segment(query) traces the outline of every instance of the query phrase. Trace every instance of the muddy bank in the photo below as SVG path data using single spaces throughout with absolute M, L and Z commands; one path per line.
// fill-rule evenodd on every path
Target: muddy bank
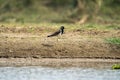
M 65 34 L 62 36 L 55 37 L 49 38 L 46 37 L 47 33 L 40 34 L 36 34 L 20 33 L 1 33 L 0 36 L 0 57 L 3 58 L 28 58 L 26 57 L 31 58 L 97 58 L 114 59 L 120 59 L 120 46 L 112 45 L 105 42 L 104 39 L 103 39 L 98 36 L 97 37 L 93 36 L 84 36 L 80 35 L 77 33 L 72 33 L 74 34 L 69 33 Z
M 0 58 L 0 66 L 3 67 L 1 66 L 7 67 L 7 66 L 11 67 L 9 66 L 14 67 L 18 67 L 23 66 L 21 67 L 26 66 L 36 66 L 51 67 L 59 67 L 57 68 L 64 67 L 76 67 L 91 68 L 111 68 L 112 65 L 116 64 L 120 64 L 120 60 L 116 59 L 86 59 L 88 58 L 78 59 L 79 58 L 75 59 L 56 59 L 46 58 L 42 59 L 28 58 Z
M 117 46 L 117 45 L 110 44 L 106 42 L 105 43 L 105 38 L 116 37 L 120 37 L 120 30 L 108 30 L 86 29 L 78 29 L 70 30 L 66 28 L 65 30 L 65 34 L 64 34 L 61 36 L 52 37 L 48 38 L 47 37 L 48 34 L 52 33 L 53 30 L 54 32 L 56 28 L 50 27 L 20 27 L 15 26 L 9 27 L 2 25 L 1 24 L 0 31 L 0 58 L 38 58 L 36 59 L 43 58 L 83 58 L 92 58 L 113 59 L 120 59 L 120 45 Z

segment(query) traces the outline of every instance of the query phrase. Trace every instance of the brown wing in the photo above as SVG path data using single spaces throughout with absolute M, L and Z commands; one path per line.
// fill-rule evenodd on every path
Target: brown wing
M 57 31 L 52 34 L 47 36 L 48 37 L 57 36 L 60 32 L 61 31 Z

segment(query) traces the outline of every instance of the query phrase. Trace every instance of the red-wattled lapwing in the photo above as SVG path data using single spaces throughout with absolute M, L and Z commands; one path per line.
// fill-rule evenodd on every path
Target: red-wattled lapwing
M 46 36 L 49 37 L 58 36 L 60 34 L 61 36 L 64 32 L 64 26 L 61 26 L 59 30 L 50 35 Z

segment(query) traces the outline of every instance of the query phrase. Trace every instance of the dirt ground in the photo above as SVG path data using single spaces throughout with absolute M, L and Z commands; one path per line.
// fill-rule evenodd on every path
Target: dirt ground
M 112 66 L 115 64 L 120 64 L 120 59 L 92 59 L 84 58 L 80 59 L 82 58 L 76 58 L 72 59 L 68 58 L 60 59 L 51 58 L 53 59 L 49 58 L 44 58 L 40 59 L 32 58 L 0 58 L 0 66 L 3 67 L 7 67 L 5 66 L 10 67 L 22 67 L 26 66 L 24 67 L 29 66 L 36 66 L 40 67 L 38 66 L 45 67 L 60 68 L 69 68 L 74 67 L 89 68 L 104 69 L 112 69 Z
M 84 30 L 78 29 L 70 31 L 65 30 L 67 31 L 62 36 L 50 37 L 51 38 L 46 37 L 47 35 L 51 33 L 52 32 L 43 32 L 43 29 L 38 28 L 38 30 L 36 27 L 35 31 L 31 32 L 26 32 L 28 31 L 27 28 L 23 28 L 15 27 L 16 28 L 10 27 L 1 27 L 0 30 L 0 57 L 3 58 L 93 58 L 112 59 L 120 59 L 120 46 L 113 45 L 106 42 L 105 41 L 104 39 L 106 38 L 113 37 L 120 37 L 120 30 L 94 30 L 96 29 L 88 30 Z M 53 31 L 55 30 L 50 30 Z

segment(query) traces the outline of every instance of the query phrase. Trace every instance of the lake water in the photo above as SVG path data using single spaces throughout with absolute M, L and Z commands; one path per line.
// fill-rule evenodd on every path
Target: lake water
M 54 68 L 38 67 L 0 67 L 0 80 L 120 80 L 120 70 L 102 69 L 86 68 Z

